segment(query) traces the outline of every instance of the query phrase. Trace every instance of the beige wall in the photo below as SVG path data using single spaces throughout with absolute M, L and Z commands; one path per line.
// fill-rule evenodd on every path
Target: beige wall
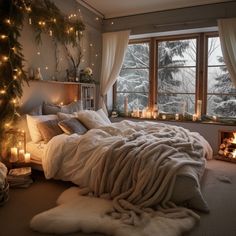
M 83 52 L 83 61 L 80 65 L 80 69 L 88 66 L 93 69 L 94 77 L 98 80 L 100 75 L 101 61 L 101 26 L 102 22 L 101 19 L 97 20 L 97 16 L 82 6 L 81 6 L 74 0 L 65 1 L 61 0 L 54 0 L 55 3 L 64 14 L 68 15 L 73 13 L 80 14 L 81 12 L 82 19 L 86 26 L 86 30 L 84 32 L 84 36 L 81 43 Z M 22 32 L 20 40 L 23 46 L 23 53 L 25 57 L 25 68 L 27 72 L 31 68 L 35 68 L 40 67 L 42 75 L 44 80 L 50 80 L 55 74 L 55 67 L 56 63 L 55 52 L 55 47 L 52 41 L 50 36 L 43 34 L 42 37 L 42 44 L 38 46 L 35 42 L 34 33 L 32 27 L 28 24 L 28 20 L 26 20 Z M 63 47 L 59 47 L 59 68 L 60 72 L 57 74 L 58 80 L 64 81 L 66 77 L 66 70 L 69 66 L 67 58 Z M 40 55 L 36 54 L 40 51 Z

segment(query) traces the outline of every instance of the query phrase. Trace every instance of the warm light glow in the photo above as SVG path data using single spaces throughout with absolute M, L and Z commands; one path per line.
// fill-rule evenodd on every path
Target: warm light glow
M 10 19 L 6 19 L 5 22 L 10 25 L 11 23 Z
M 0 35 L 1 39 L 5 39 L 9 36 L 5 35 L 1 35 L 1 37 Z
M 37 54 L 38 55 L 42 54 L 38 51 Z
M 233 158 L 236 158 L 236 148 L 232 153 Z
M 48 66 L 45 66 L 45 70 L 48 70 L 49 69 Z
M 236 144 L 236 132 L 234 132 L 233 135 L 234 136 L 232 140 L 232 143 L 235 144 Z
M 6 94 L 6 90 L 0 90 L 0 94 Z
M 8 57 L 6 56 L 2 56 L 3 61 L 7 61 L 8 59 Z
M 26 7 L 26 11 L 29 12 L 31 12 L 31 7 Z

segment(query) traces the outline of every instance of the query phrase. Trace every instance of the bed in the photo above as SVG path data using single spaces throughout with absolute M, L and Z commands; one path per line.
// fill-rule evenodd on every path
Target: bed
M 155 207 L 159 205 L 166 207 L 169 202 L 195 209 L 208 212 L 209 208 L 201 193 L 200 186 L 200 181 L 204 172 L 206 160 L 212 158 L 212 152 L 211 148 L 205 139 L 197 133 L 191 132 L 183 128 L 156 122 L 140 122 L 124 121 L 117 123 L 111 123 L 102 110 L 96 111 L 81 111 L 70 114 L 59 113 L 51 115 L 27 117 L 27 120 L 33 119 L 35 123 L 28 126 L 34 141 L 27 143 L 27 150 L 32 153 L 33 162 L 42 165 L 45 176 L 48 180 L 52 178 L 73 182 L 82 189 L 84 194 L 91 195 L 113 199 L 117 210 L 133 208 L 133 205 L 142 208 Z M 42 135 L 42 130 L 34 130 L 39 128 L 38 123 L 49 123 L 49 129 L 55 131 L 55 125 L 68 121 L 78 122 L 79 127 L 60 126 L 62 130 L 54 135 L 47 131 L 50 137 L 46 144 L 41 140 L 35 139 L 35 132 Z

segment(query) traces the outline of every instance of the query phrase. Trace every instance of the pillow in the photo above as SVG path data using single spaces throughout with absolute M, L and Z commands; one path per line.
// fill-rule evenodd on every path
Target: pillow
M 79 134 L 83 134 L 87 132 L 87 128 L 83 126 L 79 120 L 75 118 L 69 118 L 71 119 L 67 119 L 59 122 L 58 124 L 61 129 L 67 134 L 71 134 L 75 133 Z
M 82 123 L 86 128 L 90 129 L 95 128 L 99 128 L 101 126 L 106 126 L 107 124 L 96 111 L 89 110 L 85 110 L 77 113 L 77 117 Z
M 194 178 L 187 176 L 177 175 L 175 184 L 174 186 L 172 195 L 171 200 L 172 201 L 178 205 L 181 205 L 190 208 L 205 212 L 209 212 L 209 208 L 201 193 L 200 187 L 198 183 Z
M 43 109 L 43 114 L 46 115 L 52 114 L 56 114 L 61 111 L 61 107 L 57 105 L 49 103 L 45 103 L 44 101 L 43 106 L 43 107 L 42 111 Z
M 107 124 L 107 125 L 111 124 L 111 121 L 110 120 L 103 110 L 104 109 L 100 109 L 96 111 Z
M 59 120 L 49 120 L 47 121 L 41 122 L 37 124 L 37 126 L 42 136 L 45 143 L 47 143 L 55 136 L 63 133 L 62 129 L 60 128 L 58 124 Z
M 81 100 L 78 100 L 80 101 L 73 102 L 67 105 L 62 106 L 61 108 L 61 112 L 66 113 L 70 113 L 77 112 L 83 110 L 83 105 Z
M 30 110 L 28 114 L 36 116 L 34 115 L 42 115 L 42 104 Z
M 59 119 L 59 120 L 63 120 L 77 117 L 77 113 L 71 114 L 64 113 L 60 112 L 58 112 L 57 115 Z
M 40 132 L 37 127 L 37 124 L 44 121 L 50 120 L 54 120 L 58 118 L 57 115 L 48 115 L 36 116 L 26 115 L 27 123 L 30 135 L 31 138 L 33 142 L 38 142 L 42 140 L 43 139 Z

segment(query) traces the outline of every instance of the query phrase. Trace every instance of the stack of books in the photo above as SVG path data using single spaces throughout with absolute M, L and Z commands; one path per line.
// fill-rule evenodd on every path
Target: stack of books
M 15 168 L 10 170 L 7 176 L 7 180 L 10 186 L 10 187 L 25 188 L 29 187 L 29 186 L 33 181 L 31 177 L 31 173 L 32 173 L 31 167 L 22 167 L 20 168 Z

